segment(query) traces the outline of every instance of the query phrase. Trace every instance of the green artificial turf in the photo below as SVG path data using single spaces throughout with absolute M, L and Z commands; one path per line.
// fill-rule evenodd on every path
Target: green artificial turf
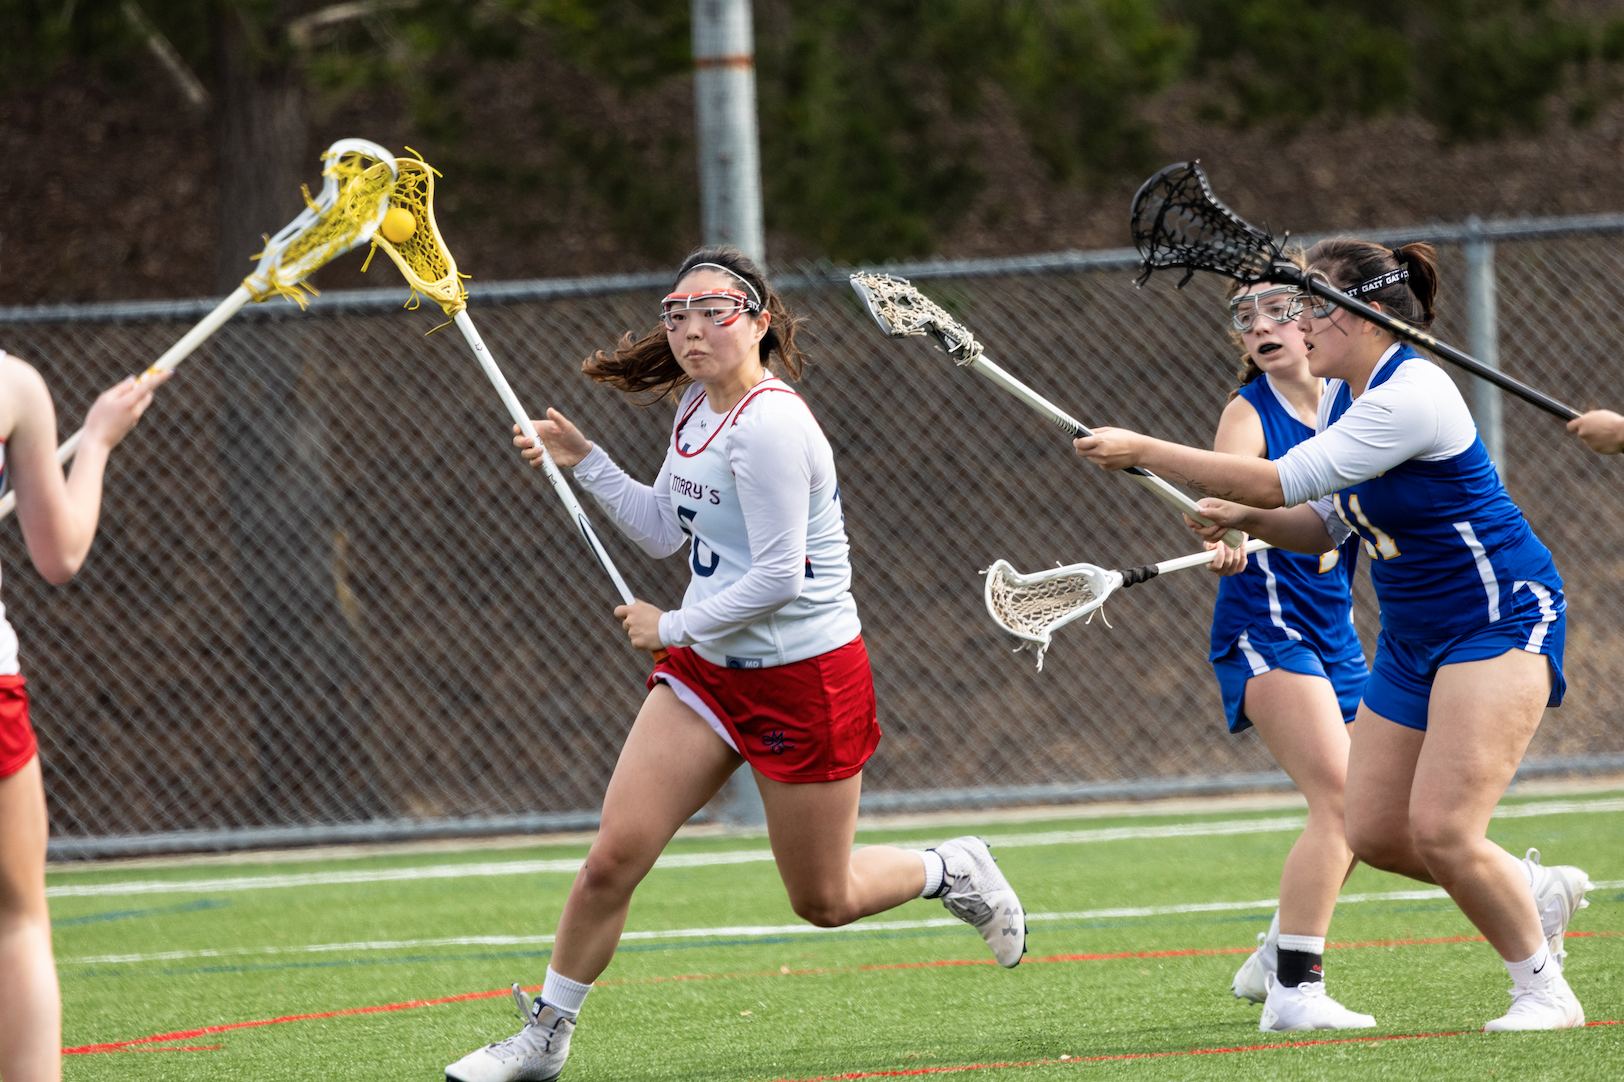
M 1232 999 L 1228 980 L 1245 955 L 1175 952 L 1249 948 L 1271 913 L 1262 908 L 1031 921 L 1028 961 L 1012 972 L 989 965 L 982 941 L 965 925 L 807 934 L 729 934 L 628 941 L 586 1004 L 565 1082 L 634 1079 L 768 1080 L 950 1073 L 968 1079 L 1409 1078 L 1613 1078 L 1624 1061 L 1624 1025 L 1547 1034 L 1487 1035 L 1475 1032 L 1509 1003 L 1504 966 L 1483 942 L 1344 947 L 1327 951 L 1328 990 L 1348 1006 L 1377 1015 L 1379 1028 L 1354 1034 L 1258 1034 L 1259 1007 Z M 531 874 L 279 887 L 53 898 L 68 1047 L 124 1041 L 211 1026 L 450 997 L 542 980 L 546 943 L 420 943 L 451 938 L 549 935 L 572 879 L 566 871 Z M 445 1063 L 519 1028 L 511 1000 L 498 996 L 438 1005 L 279 1023 L 65 1057 L 68 1080 L 437 1080 Z M 994 848 L 1031 914 L 1272 899 L 1291 831 Z M 631 931 L 797 925 L 770 861 L 656 869 L 638 893 L 627 925 Z M 51 886 L 335 873 L 578 858 L 585 852 L 581 845 L 353 859 L 52 874 Z M 1581 863 L 1597 882 L 1624 880 L 1623 810 L 1497 819 L 1490 834 L 1514 853 L 1537 844 L 1549 863 Z M 1611 934 L 1570 938 L 1569 976 L 1592 1021 L 1624 1020 L 1624 888 L 1597 889 L 1572 930 Z M 1474 932 L 1448 900 L 1405 899 L 1344 904 L 1329 937 L 1333 944 L 1471 936 Z M 1219 813 L 1202 816 L 962 825 L 860 836 L 859 842 L 931 841 L 971 830 L 989 837 L 1289 817 L 1293 812 Z M 764 851 L 763 837 L 684 839 L 671 854 Z M 1423 889 L 1420 885 L 1361 867 L 1344 895 Z M 874 921 L 922 921 L 945 916 L 938 903 L 915 901 Z

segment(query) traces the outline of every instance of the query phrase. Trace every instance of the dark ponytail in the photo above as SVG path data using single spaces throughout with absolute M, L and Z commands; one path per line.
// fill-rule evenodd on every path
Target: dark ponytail
M 1381 244 L 1346 237 L 1317 242 L 1307 253 L 1308 264 L 1314 270 L 1323 272 L 1336 288 L 1347 290 L 1379 279 L 1385 274 L 1402 270 L 1408 271 L 1408 278 L 1359 295 L 1357 299 L 1380 306 L 1384 312 L 1422 330 L 1429 329 L 1436 316 L 1435 305 L 1439 282 L 1435 248 L 1425 243 L 1413 242 L 1392 250 Z
M 676 394 L 692 382 L 672 353 L 663 323 L 656 326 L 637 340 L 628 332 L 621 338 L 612 355 L 600 349 L 583 362 L 583 372 L 594 380 L 631 395 L 646 395 L 645 405 Z M 757 264 L 732 246 L 707 246 L 696 250 L 686 258 L 675 278 L 678 283 L 700 264 L 717 264 L 748 287 L 741 291 L 762 299 L 762 309 L 771 315 L 771 323 L 759 346 L 761 363 L 771 366 L 770 356 L 776 352 L 786 374 L 797 381 L 801 377 L 805 360 L 795 341 L 796 332 L 806 322 L 790 313 Z

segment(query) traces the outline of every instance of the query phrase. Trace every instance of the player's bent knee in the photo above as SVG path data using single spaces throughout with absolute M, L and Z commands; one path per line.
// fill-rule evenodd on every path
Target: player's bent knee
M 791 897 L 791 904 L 794 911 L 800 918 L 817 927 L 826 928 L 842 927 L 856 919 L 857 913 L 848 900 L 817 893 L 809 893 Z
M 1393 833 L 1377 828 L 1376 824 L 1349 821 L 1346 825 L 1346 840 L 1353 854 L 1362 862 L 1379 870 L 1390 871 L 1401 871 L 1407 864 L 1406 858 L 1410 853 L 1405 845 L 1395 844 Z
M 1464 860 L 1471 860 L 1475 856 L 1471 843 L 1475 837 L 1472 832 L 1461 830 L 1452 820 L 1420 820 L 1412 822 L 1412 837 L 1416 853 L 1435 876 L 1446 876 L 1451 868 Z
M 648 862 L 639 855 L 612 849 L 601 852 L 595 848 L 588 856 L 577 877 L 580 888 L 590 893 L 603 895 L 630 894 L 647 874 Z

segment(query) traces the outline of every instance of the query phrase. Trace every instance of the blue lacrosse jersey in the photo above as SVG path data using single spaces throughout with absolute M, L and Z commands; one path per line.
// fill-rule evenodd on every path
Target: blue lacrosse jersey
M 1350 590 L 1358 552 L 1358 539 L 1350 537 L 1342 546 L 1317 556 L 1272 549 L 1251 554 L 1246 571 L 1220 579 L 1212 626 L 1210 661 L 1226 656 L 1244 631 L 1251 641 L 1303 641 L 1314 647 L 1324 662 L 1338 662 L 1362 656 L 1362 649 L 1353 622 Z M 1269 460 L 1281 458 L 1293 446 L 1316 435 L 1314 428 L 1302 421 L 1262 375 L 1240 389 L 1238 393 L 1254 407 L 1262 423 Z
M 1526 584 L 1535 582 L 1560 599 L 1563 584 L 1550 555 L 1506 491 L 1480 437 L 1455 457 L 1436 461 L 1411 460 L 1333 494 L 1333 505 L 1341 520 L 1362 539 L 1380 607 L 1383 629 L 1402 638 L 1426 640 L 1453 637 L 1497 622 L 1536 600 Z M 1381 386 L 1407 363 L 1429 363 L 1406 345 L 1375 373 L 1368 386 Z M 1338 381 L 1327 417 L 1332 426 L 1354 402 L 1346 384 Z

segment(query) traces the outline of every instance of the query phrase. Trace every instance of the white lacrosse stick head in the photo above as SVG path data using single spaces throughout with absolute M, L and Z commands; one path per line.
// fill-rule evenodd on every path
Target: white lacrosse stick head
M 1006 631 L 1025 641 L 1017 650 L 1033 643 L 1037 649 L 1037 668 L 1041 672 L 1044 655 L 1055 631 L 1076 619 L 1089 616 L 1100 608 L 1108 596 L 1123 583 L 1123 573 L 1083 562 L 1032 574 L 1020 574 L 1006 561 L 1000 559 L 987 570 L 985 584 L 985 601 L 989 614 Z
M 398 175 L 394 156 L 382 146 L 367 140 L 354 138 L 335 141 L 322 156 L 324 181 L 320 194 L 313 200 L 305 190 L 306 209 L 266 242 L 255 271 L 242 282 L 257 303 L 279 294 L 304 304 L 302 281 L 322 265 L 370 240 L 387 212 Z
M 936 340 L 939 346 L 960 365 L 972 364 L 982 353 L 983 348 L 973 335 L 942 308 L 919 292 L 907 279 L 884 274 L 855 273 L 850 276 L 850 283 L 879 327 L 890 337 L 928 336 Z

